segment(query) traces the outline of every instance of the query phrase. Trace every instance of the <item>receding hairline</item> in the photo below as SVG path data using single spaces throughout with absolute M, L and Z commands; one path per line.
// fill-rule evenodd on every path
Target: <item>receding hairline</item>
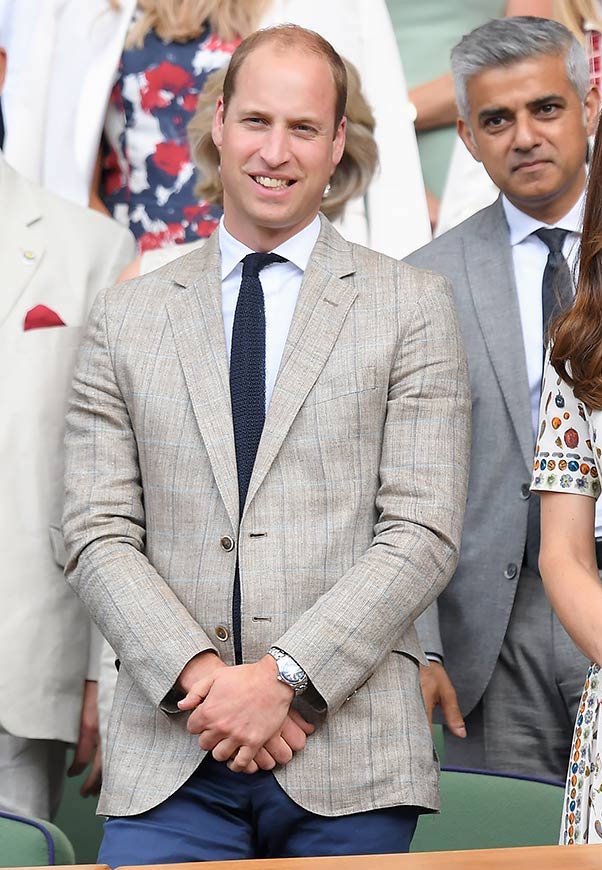
M 224 111 L 226 113 L 229 101 L 235 92 L 238 76 L 246 60 L 261 48 L 270 48 L 282 54 L 291 49 L 305 50 L 324 61 L 329 66 L 334 93 L 335 134 L 344 115 L 347 93 L 347 74 L 343 61 L 331 44 L 319 34 L 296 25 L 280 25 L 257 31 L 243 41 L 232 56 L 224 82 L 223 95 Z

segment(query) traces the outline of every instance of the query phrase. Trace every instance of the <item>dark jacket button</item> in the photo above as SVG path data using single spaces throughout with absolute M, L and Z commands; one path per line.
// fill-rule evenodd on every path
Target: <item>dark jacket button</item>
M 228 536 L 223 536 L 220 540 L 220 545 L 225 552 L 230 552 L 234 549 L 235 543 L 232 537 Z
M 529 499 L 531 495 L 530 491 L 530 487 L 528 483 L 523 483 L 521 486 L 521 498 L 525 500 Z
M 504 571 L 504 575 L 506 579 L 514 579 L 518 573 L 518 569 L 516 563 L 509 563 Z

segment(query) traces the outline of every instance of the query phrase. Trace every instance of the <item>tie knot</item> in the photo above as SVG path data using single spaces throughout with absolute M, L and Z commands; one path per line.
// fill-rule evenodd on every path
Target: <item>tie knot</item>
M 263 268 L 272 263 L 278 262 L 282 263 L 287 262 L 286 259 L 275 253 L 252 253 L 245 256 L 242 261 L 243 267 L 243 277 L 258 277 Z
M 563 244 L 568 232 L 567 230 L 559 229 L 542 229 L 537 230 L 534 234 L 547 246 L 551 253 L 562 253 Z

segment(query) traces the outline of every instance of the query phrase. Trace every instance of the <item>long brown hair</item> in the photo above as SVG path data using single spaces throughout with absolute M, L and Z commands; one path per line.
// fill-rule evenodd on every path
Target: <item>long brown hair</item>
M 152 29 L 165 41 L 184 42 L 199 37 L 207 21 L 215 33 L 224 41 L 231 41 L 238 37 L 243 38 L 250 34 L 259 26 L 262 16 L 269 4 L 270 0 L 138 0 L 137 5 L 141 14 L 130 29 L 126 41 L 126 47 L 141 47 L 146 36 Z M 110 6 L 116 10 L 120 8 L 120 0 L 109 0 Z
M 322 201 L 321 210 L 328 218 L 335 219 L 342 215 L 346 204 L 350 199 L 363 195 L 372 179 L 378 165 L 378 151 L 374 136 L 375 119 L 369 106 L 362 93 L 359 75 L 353 64 L 343 58 L 347 74 L 347 96 L 345 112 L 347 123 L 345 151 L 331 178 L 331 189 L 327 198 Z M 223 201 L 223 191 L 219 169 L 219 154 L 211 135 L 213 117 L 217 98 L 222 94 L 226 68 L 222 68 L 209 75 L 199 98 L 196 112 L 187 127 L 192 156 L 199 169 L 200 180 L 194 192 L 201 200 L 221 205 Z
M 583 224 L 576 295 L 572 307 L 555 321 L 551 330 L 551 362 L 559 375 L 571 385 L 576 396 L 591 408 L 602 409 L 602 119 L 598 125 L 589 174 Z

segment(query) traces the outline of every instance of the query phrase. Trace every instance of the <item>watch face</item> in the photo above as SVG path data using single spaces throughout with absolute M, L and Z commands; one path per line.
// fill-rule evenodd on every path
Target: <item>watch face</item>
M 297 683 L 303 679 L 305 675 L 304 671 L 295 663 L 291 661 L 281 662 L 281 671 L 282 675 L 288 682 Z

